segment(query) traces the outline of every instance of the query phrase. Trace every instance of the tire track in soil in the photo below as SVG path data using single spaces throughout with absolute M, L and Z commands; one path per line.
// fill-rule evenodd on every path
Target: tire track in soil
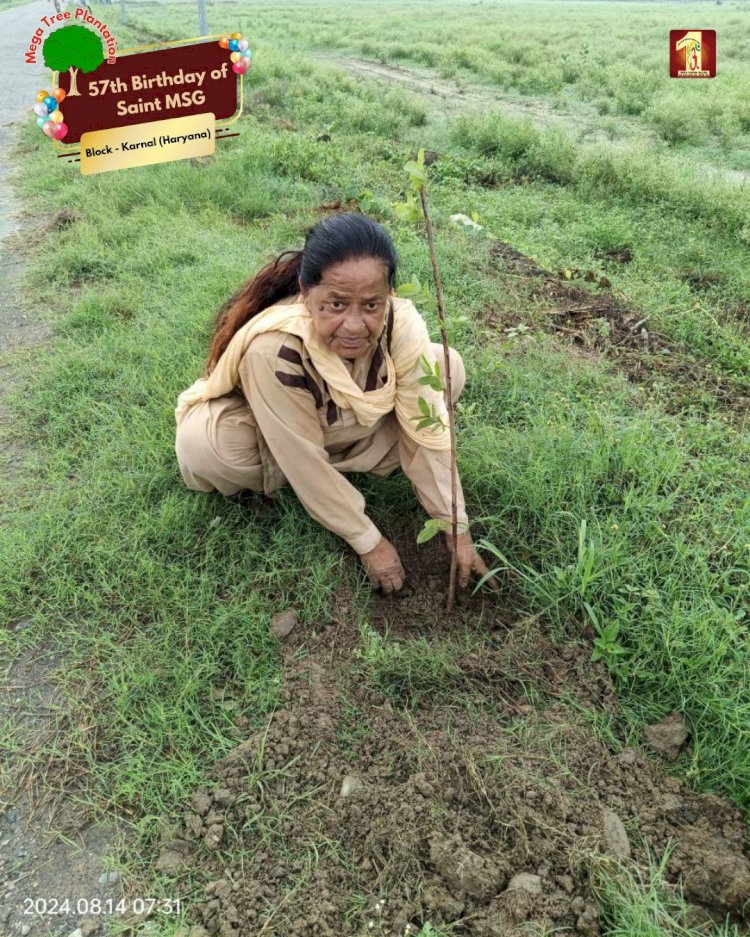
M 75 900 L 120 899 L 120 881 L 98 881 L 105 874 L 105 858 L 111 850 L 116 831 L 106 824 L 93 823 L 74 801 L 72 788 L 52 801 L 49 784 L 65 789 L 66 778 L 33 777 L 23 763 L 54 736 L 54 709 L 59 700 L 54 676 L 65 669 L 65 659 L 44 639 L 0 660 L 0 720 L 10 726 L 19 750 L 0 752 L 0 933 L 5 937 L 68 935 L 86 916 L 75 908 Z M 28 349 L 46 347 L 53 339 L 53 329 L 24 300 L 22 281 L 27 272 L 21 235 L 28 218 L 13 188 L 13 175 L 24 154 L 18 145 L 21 126 L 30 119 L 36 91 L 49 87 L 49 74 L 42 64 L 27 65 L 23 54 L 42 16 L 55 12 L 52 3 L 38 1 L 0 13 L 0 61 L 3 65 L 3 89 L 0 98 L 0 349 L 0 428 L 7 430 L 13 417 L 5 392 L 21 378 L 16 353 L 29 362 Z M 24 484 L 23 460 L 32 452 L 16 441 L 3 440 L 2 467 L 10 510 L 14 483 Z M 72 913 L 44 914 L 44 904 L 35 905 L 41 913 L 23 913 L 30 907 L 26 899 L 49 902 L 67 900 L 73 901 Z M 29 619 L 1 623 L 26 644 L 24 632 L 36 628 Z

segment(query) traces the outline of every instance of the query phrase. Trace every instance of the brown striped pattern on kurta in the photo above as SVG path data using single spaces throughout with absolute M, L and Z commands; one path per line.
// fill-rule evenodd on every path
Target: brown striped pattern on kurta
M 290 334 L 285 339 L 278 353 L 278 358 L 282 360 L 274 373 L 277 379 L 286 386 L 305 389 L 313 396 L 317 409 L 326 406 L 326 422 L 329 426 L 337 422 L 340 416 L 340 411 L 331 397 L 325 380 L 318 374 L 300 337 Z M 367 374 L 364 388 L 365 392 L 375 390 L 384 384 L 387 378 L 387 370 L 385 358 L 385 349 L 390 350 L 394 316 L 394 308 L 391 302 L 385 327 L 379 342 L 375 347 Z

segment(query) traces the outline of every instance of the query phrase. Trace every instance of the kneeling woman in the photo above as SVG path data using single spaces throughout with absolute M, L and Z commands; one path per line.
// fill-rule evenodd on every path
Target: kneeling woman
M 274 490 L 289 482 L 311 517 L 344 539 L 360 557 L 372 585 L 387 595 L 402 588 L 406 575 L 397 552 L 365 513 L 364 497 L 342 474 L 361 471 L 384 477 L 400 465 L 430 517 L 451 520 L 450 454 L 447 407 L 442 393 L 420 383 L 422 354 L 445 375 L 442 344 L 431 342 L 426 323 L 412 303 L 394 295 L 397 256 L 385 228 L 359 213 L 333 215 L 309 229 L 303 250 L 283 252 L 232 296 L 219 311 L 205 374 L 178 397 L 176 452 L 183 480 L 192 489 L 230 496 L 245 488 L 271 495 Z M 456 548 L 450 532 L 443 533 L 449 550 L 457 549 L 458 585 L 467 587 L 471 573 L 481 577 L 487 570 L 470 537 L 460 481 L 457 487 L 459 534 Z M 415 428 L 422 395 L 442 418 L 445 428 Z M 454 401 L 463 389 L 465 374 L 461 356 L 450 348 Z

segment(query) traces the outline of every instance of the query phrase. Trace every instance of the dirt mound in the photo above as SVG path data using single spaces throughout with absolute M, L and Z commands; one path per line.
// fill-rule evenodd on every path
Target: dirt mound
M 474 937 L 505 937 L 519 933 L 523 921 L 592 936 L 600 933 L 599 913 L 590 882 L 590 857 L 609 855 L 647 870 L 650 850 L 661 856 L 670 839 L 669 880 L 682 883 L 688 900 L 704 905 L 714 916 L 739 915 L 750 896 L 750 864 L 743 852 L 744 825 L 738 811 L 723 798 L 689 792 L 676 777 L 665 776 L 660 760 L 634 747 L 612 752 L 576 713 L 584 708 L 604 713 L 618 733 L 616 700 L 603 667 L 590 663 L 588 647 L 552 644 L 537 620 L 504 621 L 502 599 L 482 595 L 447 614 L 426 572 L 446 584 L 449 562 L 436 540 L 418 548 L 398 542 L 399 552 L 415 572 L 413 593 L 403 599 L 374 598 L 369 621 L 376 637 L 387 629 L 392 656 L 377 653 L 352 624 L 347 596 L 340 596 L 333 620 L 315 635 L 296 627 L 279 646 L 284 659 L 283 703 L 265 726 L 218 763 L 211 774 L 213 785 L 196 791 L 172 842 L 165 842 L 159 866 L 175 876 L 191 867 L 206 875 L 204 901 L 191 906 L 192 937 L 206 933 L 229 937 L 417 934 L 424 923 L 453 925 L 452 933 Z M 434 650 L 453 648 L 428 680 Z M 465 627 L 471 633 L 471 650 L 463 650 L 458 638 Z M 409 675 L 415 641 L 423 665 Z

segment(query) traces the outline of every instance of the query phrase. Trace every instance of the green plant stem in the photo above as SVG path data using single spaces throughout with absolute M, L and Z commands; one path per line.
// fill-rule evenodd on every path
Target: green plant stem
M 457 472 L 456 439 L 448 339 L 443 301 L 442 284 L 436 254 L 433 229 L 429 212 L 426 182 L 419 190 L 426 226 L 429 249 L 436 289 L 439 323 L 444 354 L 450 439 L 451 467 L 451 532 L 453 540 L 449 584 L 446 606 L 448 611 L 452 610 L 454 602 L 458 544 L 457 539 Z

